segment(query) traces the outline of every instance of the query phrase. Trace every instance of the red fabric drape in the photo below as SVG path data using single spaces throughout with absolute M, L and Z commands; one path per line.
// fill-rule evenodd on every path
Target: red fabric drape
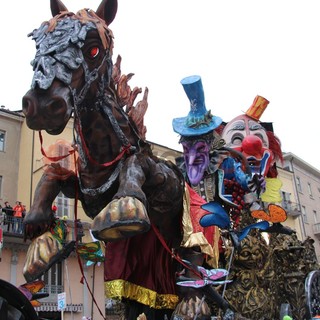
M 106 243 L 105 264 L 105 281 L 109 281 L 117 279 L 121 279 L 154 291 L 160 294 L 176 294 L 175 285 L 175 274 L 173 266 L 174 262 L 170 254 L 163 246 L 152 229 L 147 232 L 127 239 Z M 172 245 L 168 244 L 169 248 Z

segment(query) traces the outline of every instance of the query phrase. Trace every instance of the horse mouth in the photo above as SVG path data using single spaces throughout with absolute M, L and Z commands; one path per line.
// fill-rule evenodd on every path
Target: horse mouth
M 62 133 L 63 129 L 64 128 L 55 128 L 49 129 L 51 128 L 45 128 L 45 130 L 48 134 L 53 135 L 57 135 L 61 133 Z
M 49 128 L 44 125 L 39 124 L 37 121 L 28 121 L 28 118 L 27 121 L 27 126 L 31 129 L 37 131 L 45 130 L 48 134 L 53 135 L 57 135 L 61 134 L 64 128 L 58 127 Z

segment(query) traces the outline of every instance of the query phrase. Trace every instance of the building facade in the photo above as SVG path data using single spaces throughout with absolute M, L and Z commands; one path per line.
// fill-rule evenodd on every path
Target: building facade
M 320 261 L 320 171 L 307 163 L 303 160 L 292 153 L 284 153 L 284 160 L 283 169 L 293 174 L 294 185 L 295 189 L 292 191 L 297 203 L 297 207 L 301 213 L 297 219 L 299 226 L 302 240 L 309 236 L 315 241 L 314 245 L 318 261 Z
M 82 320 L 83 316 L 94 319 L 100 318 L 100 312 L 105 313 L 104 283 L 103 279 L 104 271 L 103 264 L 88 265 L 86 261 L 78 259 L 74 251 L 68 258 L 61 262 L 56 264 L 47 272 L 42 277 L 46 284 L 42 291 L 50 295 L 40 300 L 41 306 L 36 309 L 40 316 L 49 319 Z M 46 164 L 45 158 L 41 151 L 41 145 L 39 133 L 33 131 L 28 128 L 21 113 L 0 109 L 0 162 L 1 198 L 0 203 L 3 207 L 5 200 L 13 206 L 17 199 L 26 206 L 27 211 L 29 210 L 33 199 L 36 187 L 44 171 Z M 18 287 L 26 282 L 23 275 L 23 270 L 30 241 L 24 242 L 22 232 L 16 232 L 8 226 L 12 224 L 11 218 L 5 219 L 0 209 L 0 220 L 2 232 L 2 245 L 0 267 L 0 278 L 9 282 Z M 68 223 L 68 231 L 66 243 L 75 239 L 74 230 L 75 212 L 77 212 L 77 218 L 81 220 L 84 230 L 84 236 L 81 241 L 85 243 L 93 241 L 89 232 L 90 220 L 84 213 L 80 204 L 59 194 L 54 203 L 57 207 L 57 215 Z M 51 136 L 42 131 L 43 149 L 52 156 L 54 151 L 63 154 L 66 150 L 66 146 L 72 142 L 73 132 L 72 134 L 73 123 L 71 119 L 65 131 L 60 136 Z M 65 292 L 66 298 L 65 302 L 66 308 L 62 311 L 58 310 L 58 294 Z M 63 164 L 71 168 L 73 160 L 67 159 L 71 164 Z M 22 225 L 22 219 L 17 222 Z M 82 263 L 82 269 L 78 264 Z
M 0 164 L 1 162 L 0 171 L 0 204 L 3 205 L 6 200 L 13 206 L 17 200 L 18 188 L 19 166 L 20 153 L 21 133 L 24 119 L 25 118 L 18 113 L 7 110 L 3 108 L 0 108 Z
M 287 214 L 287 220 L 283 224 L 288 227 L 295 231 L 299 240 L 302 240 L 303 238 L 301 231 L 300 219 L 301 213 L 300 206 L 299 206 L 295 190 L 295 185 L 293 172 L 284 169 L 278 166 L 278 177 L 282 183 L 281 191 L 282 201 L 279 205 L 286 210 Z

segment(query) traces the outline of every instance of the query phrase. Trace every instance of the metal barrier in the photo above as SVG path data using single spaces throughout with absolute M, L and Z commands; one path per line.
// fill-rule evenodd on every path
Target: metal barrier
M 22 234 L 23 232 L 23 218 L 18 217 L 8 216 L 6 214 L 2 213 L 1 215 L 0 213 L 0 224 L 3 230 L 3 232 L 7 233 L 18 234 Z

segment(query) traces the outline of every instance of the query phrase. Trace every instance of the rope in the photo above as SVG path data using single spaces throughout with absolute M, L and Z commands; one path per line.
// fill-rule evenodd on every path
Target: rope
M 80 256 L 77 249 L 78 249 L 78 239 L 77 235 L 78 229 L 77 223 L 76 223 L 78 219 L 77 218 L 78 214 L 77 213 L 77 207 L 79 196 L 78 190 L 77 179 L 75 179 L 75 189 L 76 193 L 75 195 L 74 214 L 74 218 L 75 216 L 74 223 L 74 238 L 76 242 L 76 254 L 82 277 L 80 281 L 83 285 L 84 281 L 93 301 L 97 308 L 100 314 L 104 320 L 107 320 L 99 307 L 97 302 L 91 289 L 84 273 L 83 267 Z M 75 165 L 77 168 L 77 163 L 75 155 L 74 154 L 74 159 Z M 76 171 L 76 175 L 78 175 L 78 170 L 74 170 Z
M 60 161 L 61 160 L 75 153 L 75 149 L 71 150 L 69 150 L 69 153 L 61 156 L 53 157 L 49 157 L 46 153 L 43 147 L 43 138 L 40 130 L 39 132 L 39 136 L 41 147 L 41 152 L 44 157 L 54 162 Z
M 198 272 L 190 266 L 183 261 L 182 260 L 180 257 L 173 253 L 171 249 L 168 246 L 163 237 L 157 228 L 154 224 L 151 224 L 152 227 L 156 235 L 163 246 L 170 254 L 174 259 L 186 268 L 192 272 L 201 279 L 203 279 L 203 278 L 202 274 Z
M 233 259 L 235 249 L 233 245 L 231 248 L 231 253 L 229 261 L 228 269 L 227 272 L 228 270 L 228 275 L 226 279 L 227 280 L 229 275 L 230 270 L 231 266 L 231 263 Z M 227 283 L 227 281 L 224 284 L 223 288 L 222 297 L 223 299 L 225 294 Z M 226 243 L 224 239 L 225 238 L 222 238 L 224 242 L 225 246 L 226 244 Z

